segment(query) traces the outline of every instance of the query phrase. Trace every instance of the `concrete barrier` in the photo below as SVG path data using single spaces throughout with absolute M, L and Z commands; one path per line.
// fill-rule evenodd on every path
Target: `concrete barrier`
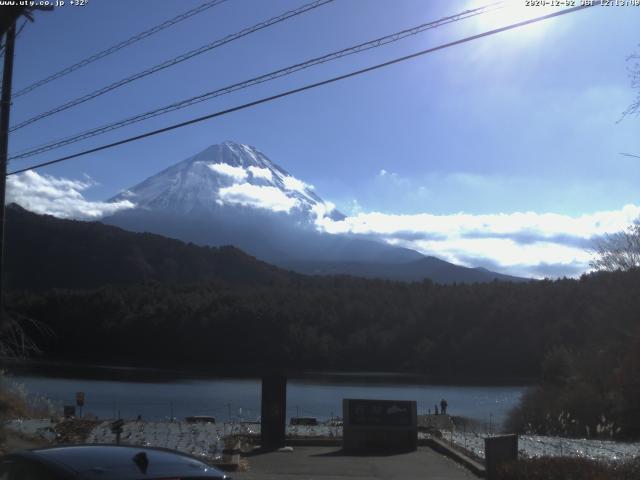
M 351 399 L 343 399 L 343 449 L 348 452 L 388 451 L 411 451 L 417 449 L 417 407 L 415 401 L 371 400 Z

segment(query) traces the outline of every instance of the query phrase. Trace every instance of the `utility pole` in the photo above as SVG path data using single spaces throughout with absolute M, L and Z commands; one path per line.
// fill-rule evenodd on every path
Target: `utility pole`
M 0 18 L 0 36 L 4 35 L 12 25 L 14 25 L 18 18 L 30 12 L 26 6 L 13 5 L 13 6 L 6 5 L 1 8 L 2 15 Z
M 13 64 L 15 43 L 15 34 L 16 30 L 14 21 L 7 30 L 5 36 L 5 49 L 3 73 L 2 90 L 0 104 L 0 214 L 0 326 L 4 323 L 5 308 L 4 301 L 4 278 L 5 222 L 5 205 L 6 181 L 8 154 L 9 129 L 13 68 Z
M 5 35 L 5 44 L 2 88 L 0 102 L 0 329 L 3 325 L 5 320 L 4 282 L 5 264 L 4 260 L 5 242 L 5 214 L 6 180 L 8 157 L 9 130 L 12 88 L 13 66 L 16 31 L 16 22 L 21 16 L 25 16 L 28 20 L 33 21 L 33 10 L 53 11 L 53 6 L 49 6 L 21 7 L 13 7 L 8 16 L 2 18 L 1 26 Z

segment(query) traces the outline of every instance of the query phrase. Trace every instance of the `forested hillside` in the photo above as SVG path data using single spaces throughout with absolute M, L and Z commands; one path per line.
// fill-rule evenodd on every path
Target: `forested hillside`
M 59 219 L 51 216 L 34 214 L 13 203 L 7 207 L 6 252 L 6 284 L 8 288 L 37 290 L 49 288 L 93 288 L 106 285 L 132 285 L 154 282 L 176 284 L 190 282 L 220 280 L 233 283 L 254 284 L 270 284 L 289 280 L 297 275 L 282 270 L 257 260 L 234 247 L 207 247 L 190 244 L 149 233 L 134 233 L 100 223 Z
M 572 351 L 588 351 L 603 368 L 623 356 L 638 333 L 640 271 L 600 274 L 578 280 L 543 281 L 526 284 L 501 283 L 446 286 L 426 282 L 411 284 L 340 277 L 304 278 L 280 286 L 236 285 L 219 282 L 177 286 L 161 285 L 108 287 L 92 290 L 51 290 L 43 292 L 14 292 L 8 297 L 11 308 L 50 327 L 56 336 L 43 336 L 38 342 L 47 356 L 79 360 L 204 365 L 281 365 L 310 368 L 409 370 L 451 378 L 460 377 L 506 378 L 538 376 L 543 356 L 560 346 Z

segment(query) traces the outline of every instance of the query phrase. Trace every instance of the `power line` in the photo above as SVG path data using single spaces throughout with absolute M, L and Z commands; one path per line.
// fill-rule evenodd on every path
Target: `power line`
M 336 0 L 316 0 L 296 9 L 288 11 L 280 15 L 276 16 L 218 40 L 190 51 L 118 81 L 101 88 L 95 91 L 72 100 L 50 110 L 37 115 L 14 126 L 9 130 L 12 132 L 50 116 L 68 109 L 93 99 L 125 85 L 170 67 L 221 46 L 253 33 L 302 14 L 306 12 L 332 2 Z
M 122 49 L 150 36 L 174 25 L 195 15 L 199 14 L 219 4 L 223 3 L 228 0 L 212 0 L 204 3 L 175 17 L 149 29 L 131 37 L 130 38 L 80 61 L 26 87 L 14 93 L 12 97 L 16 98 L 32 91 L 39 87 L 44 85 L 64 76 Z
M 315 88 L 353 77 L 441 50 L 513 29 L 563 15 L 571 13 L 598 5 L 598 3 L 582 5 L 526 20 L 443 44 L 355 71 L 318 82 L 307 85 L 227 109 L 138 135 L 49 161 L 37 164 L 8 173 L 7 175 L 12 175 L 62 162 L 82 156 L 136 141 L 207 120 L 225 115 Z
M 16 39 L 19 38 L 20 35 L 24 29 L 28 21 L 28 19 L 25 19 L 20 27 L 17 32 L 15 36 Z
M 496 3 L 463 12 L 382 37 L 318 57 L 244 81 L 211 91 L 140 114 L 67 137 L 60 139 L 26 150 L 17 153 L 10 157 L 10 160 L 23 159 L 105 133 L 167 113 L 188 107 L 192 105 L 285 76 L 289 75 L 310 67 L 391 43 L 421 32 L 488 12 L 503 2 Z

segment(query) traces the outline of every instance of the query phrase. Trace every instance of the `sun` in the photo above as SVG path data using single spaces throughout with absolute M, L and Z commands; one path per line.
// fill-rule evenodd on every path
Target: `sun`
M 530 6 L 531 2 L 524 0 L 507 0 L 500 2 L 491 2 L 491 0 L 473 0 L 468 3 L 467 8 L 472 9 L 487 6 L 487 9 L 481 14 L 474 17 L 479 29 L 486 31 L 500 28 L 505 26 L 539 17 L 555 12 L 563 7 L 541 6 Z M 527 37 L 529 38 L 543 34 L 550 24 L 550 20 L 542 20 L 542 21 L 520 27 L 517 29 L 521 32 L 523 39 Z

